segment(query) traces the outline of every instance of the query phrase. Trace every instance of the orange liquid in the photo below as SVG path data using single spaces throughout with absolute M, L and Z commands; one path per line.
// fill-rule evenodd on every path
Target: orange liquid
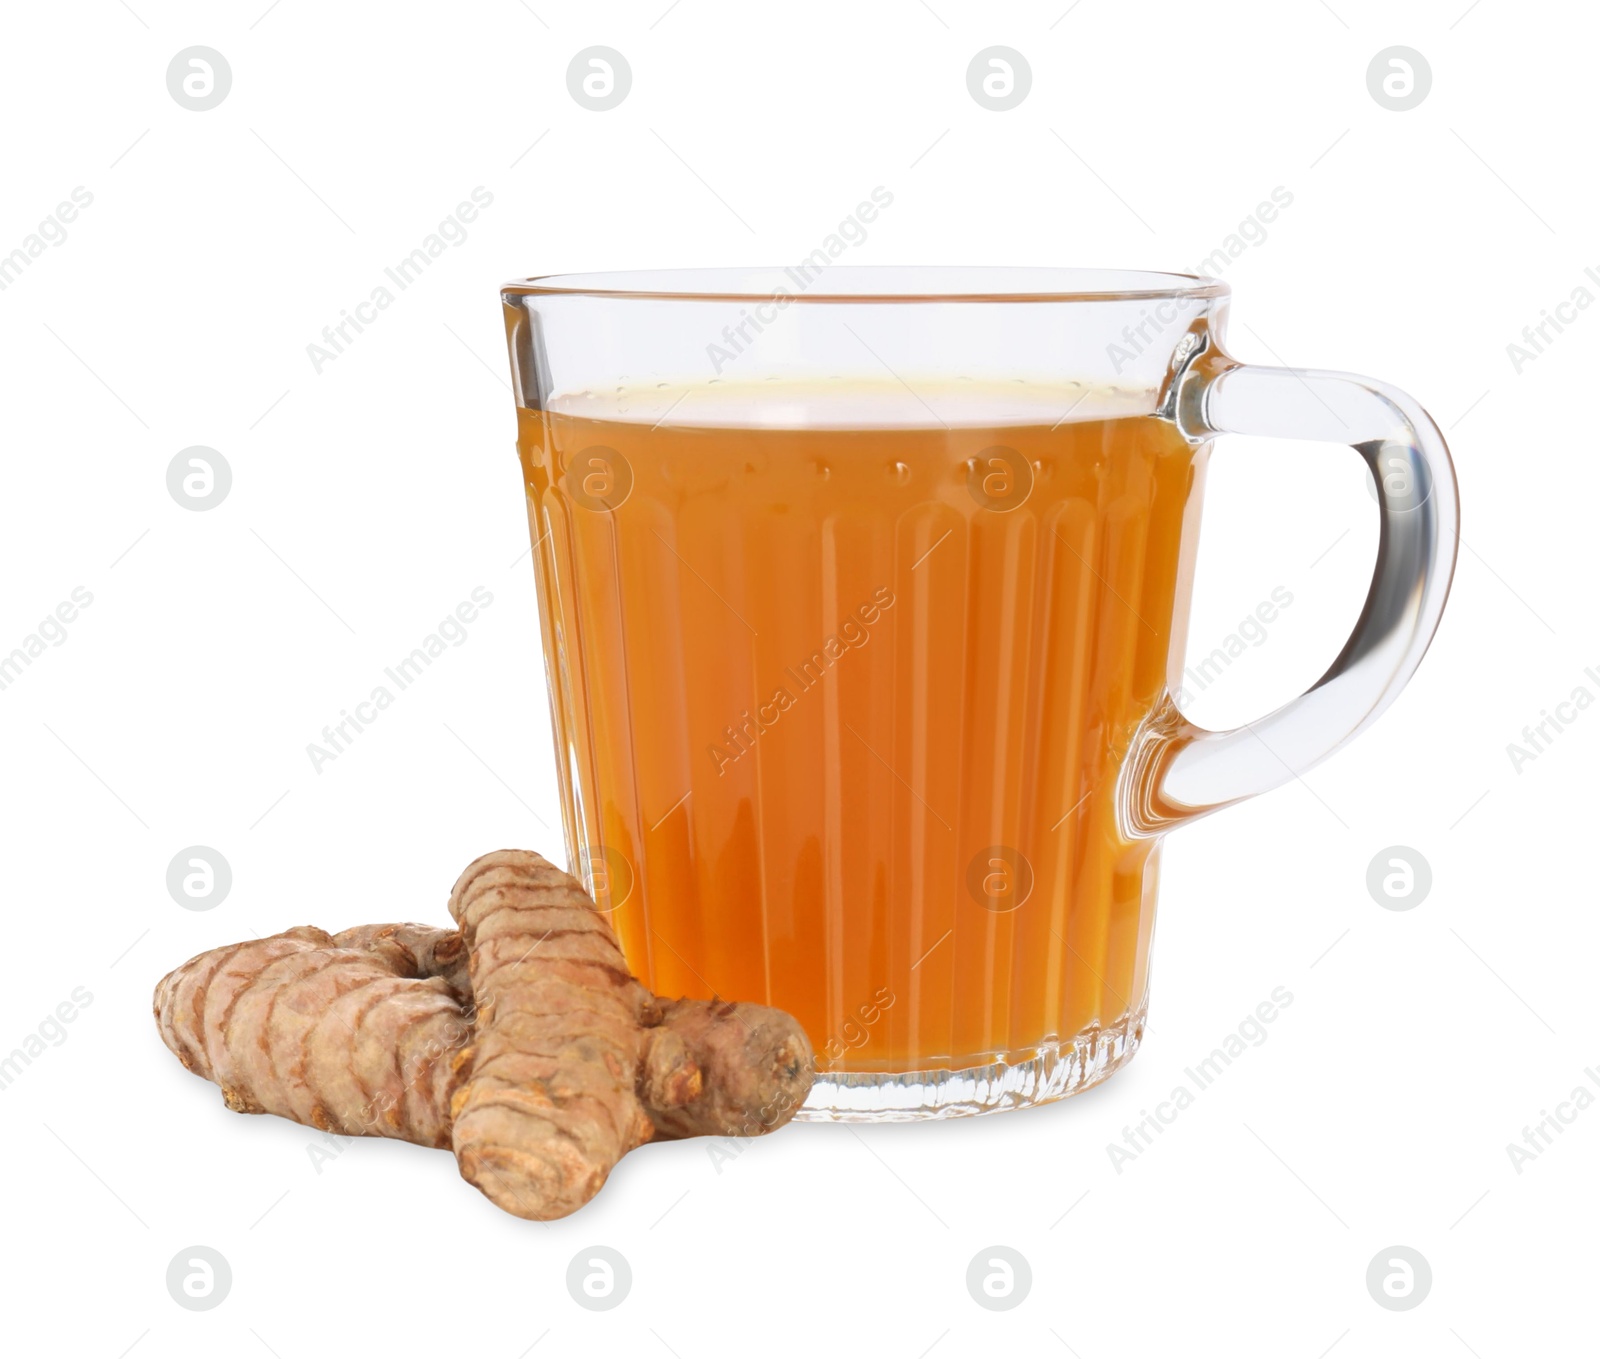
M 658 993 L 762 1001 L 797 1015 L 829 1070 L 879 1072 L 977 1065 L 1117 1022 L 1143 1006 L 1153 917 L 1156 842 L 1123 837 L 1114 804 L 1118 773 L 1136 727 L 1165 693 L 1175 614 L 1186 602 L 1199 468 L 1192 448 L 1154 416 L 920 427 L 776 428 L 689 422 L 689 402 L 670 424 L 521 409 L 519 425 L 571 851 L 592 855 L 595 884 L 635 969 Z

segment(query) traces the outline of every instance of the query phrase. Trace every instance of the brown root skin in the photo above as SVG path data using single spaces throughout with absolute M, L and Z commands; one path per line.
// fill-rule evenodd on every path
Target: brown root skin
M 387 1136 L 455 1150 L 463 1176 L 509 1213 L 541 1220 L 565 1216 L 594 1196 L 621 1155 L 653 1138 L 760 1135 L 783 1126 L 803 1102 L 813 1079 L 813 1051 L 798 1023 L 784 1012 L 748 1004 L 656 998 L 630 975 L 610 927 L 575 880 L 529 851 L 497 851 L 471 864 L 449 899 L 459 931 L 405 923 L 354 927 L 335 936 L 310 926 L 204 953 L 169 974 L 155 989 L 154 1012 L 162 1038 L 187 1068 L 220 1085 L 230 1110 L 275 1113 L 335 1134 Z
M 452 1102 L 453 1142 L 462 1175 L 506 1211 L 532 1219 L 564 1216 L 592 1198 L 621 1157 L 653 1136 L 654 1126 L 641 1100 L 640 1075 L 653 1044 L 646 1025 L 657 1013 L 652 995 L 631 977 L 612 932 L 574 879 L 536 855 L 502 850 L 478 859 L 463 871 L 448 904 L 467 944 L 479 1013 L 471 1061 Z M 646 1088 L 672 1080 L 671 1070 L 653 1069 Z
M 270 1112 L 339 1134 L 389 1136 L 433 1146 L 448 1146 L 449 1057 L 468 1043 L 471 1034 L 460 1000 L 443 976 L 422 975 L 416 955 L 383 931 L 427 928 L 400 926 L 345 932 L 371 947 L 342 946 L 324 931 L 307 926 L 200 955 L 165 977 L 156 989 L 154 1009 L 160 1035 L 188 1069 L 220 1085 L 228 1108 L 249 1113 Z
M 678 1037 L 700 1071 L 702 1087 L 696 1096 L 678 1105 L 659 1103 L 650 1110 L 659 1137 L 680 1138 L 702 1135 L 757 1136 L 785 1125 L 809 1095 L 814 1075 L 814 1054 L 802 1028 L 785 1012 L 765 1007 L 729 1002 L 680 1000 L 663 1003 L 662 1029 Z
M 370 951 L 400 950 L 394 957 L 397 974 L 419 978 L 440 976 L 463 1004 L 470 1002 L 471 994 L 467 949 L 459 931 L 411 923 L 367 925 L 351 928 L 331 937 L 333 945 Z

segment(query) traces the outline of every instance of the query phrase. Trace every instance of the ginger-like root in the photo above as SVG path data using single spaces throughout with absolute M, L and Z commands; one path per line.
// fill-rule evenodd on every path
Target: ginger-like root
M 160 1035 L 185 1066 L 221 1086 L 229 1109 L 280 1114 L 323 1130 L 350 1135 L 381 1135 L 455 1150 L 462 1174 L 506 1211 L 535 1220 L 565 1216 L 594 1196 L 621 1155 L 656 1136 L 759 1135 L 784 1125 L 804 1100 L 814 1074 L 811 1046 L 793 1017 L 766 1007 L 717 1001 L 659 1000 L 631 976 L 608 924 L 575 880 L 529 851 L 500 851 L 473 862 L 459 879 L 449 901 L 460 932 L 409 924 L 362 926 L 333 936 L 309 926 L 202 954 L 168 975 L 157 987 L 154 1008 Z
M 449 1099 L 457 1081 L 450 1059 L 470 1042 L 469 991 L 457 968 L 459 990 L 451 985 L 451 950 L 465 958 L 459 934 L 417 925 L 366 926 L 334 937 L 312 926 L 203 953 L 165 977 L 156 989 L 154 1009 L 161 1036 L 187 1068 L 219 1085 L 230 1110 L 279 1114 L 320 1129 L 346 1135 L 388 1136 L 436 1147 L 450 1146 Z

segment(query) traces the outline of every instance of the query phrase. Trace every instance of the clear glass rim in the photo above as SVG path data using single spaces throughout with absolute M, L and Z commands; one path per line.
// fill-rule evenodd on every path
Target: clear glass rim
M 825 304 L 914 303 L 1052 303 L 1221 298 L 1231 291 L 1225 281 L 1201 275 L 1166 271 L 1013 266 L 811 265 L 806 260 L 795 266 L 654 269 L 556 274 L 512 280 L 502 286 L 504 300 L 530 296 L 582 296 L 598 298 L 720 302 L 769 301 L 776 295 L 786 295 L 790 303 Z

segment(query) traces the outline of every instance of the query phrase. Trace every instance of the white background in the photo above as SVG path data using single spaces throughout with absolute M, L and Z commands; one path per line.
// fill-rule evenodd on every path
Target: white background
M 2 1331 L 8 1347 L 84 1355 L 323 1355 L 351 1348 L 476 1356 L 777 1353 L 1170 1355 L 1212 1337 L 1232 1355 L 1512 1355 L 1564 1349 L 1589 1331 L 1599 1111 L 1586 1110 L 1519 1174 L 1506 1150 L 1599 1064 L 1589 826 L 1599 713 L 1591 709 L 1518 773 L 1506 747 L 1600 662 L 1591 606 L 1595 452 L 1588 407 L 1600 311 L 1587 311 L 1519 375 L 1505 346 L 1586 280 L 1600 209 L 1588 163 L 1597 18 L 1588 7 L 1484 0 L 1256 0 L 1252 3 L 773 4 L 482 0 L 454 6 L 88 0 L 5 8 L 0 253 L 21 245 L 78 185 L 94 202 L 0 294 L 4 474 L 0 651 L 10 651 L 80 585 L 94 601 L 0 697 L 4 870 L 14 958 L 0 1001 L 0 1054 L 21 1043 L 79 986 L 94 999 L 0 1096 L 5 1178 Z M 1281 184 L 1295 201 L 1229 269 L 1239 357 L 1367 372 L 1413 392 L 1447 430 L 1462 478 L 1464 538 L 1452 606 L 1416 681 L 1376 728 L 1300 784 L 1176 834 L 1167 845 L 1149 1037 L 1135 1063 L 1093 1094 L 1024 1115 L 896 1128 L 793 1127 L 718 1166 L 703 1142 L 643 1148 L 576 1218 L 545 1226 L 505 1217 L 461 1181 L 448 1154 L 364 1141 L 314 1166 L 315 1133 L 283 1120 L 239 1118 L 162 1048 L 148 1014 L 155 979 L 200 949 L 297 924 L 444 917 L 446 890 L 472 856 L 511 843 L 561 856 L 559 816 L 496 285 L 528 272 L 799 259 L 877 184 L 896 196 L 852 261 L 1192 267 Z M 1312 680 L 1335 654 L 1363 596 L 1375 539 L 1363 471 L 1348 450 L 1226 441 L 1214 462 L 1191 643 L 1203 655 L 1278 585 L 1295 604 L 1193 709 L 1218 724 L 1262 713 Z M 304 747 L 478 585 L 494 597 L 468 636 L 334 763 L 314 773 Z M 319 375 L 305 349 L 480 184 L 494 202 L 435 266 Z M 1295 999 L 1250 1051 L 1119 1174 L 1106 1150 L 1279 985 Z M 197 843 L 227 857 L 234 887 L 215 911 L 179 910 L 164 884 L 171 857 Z M 593 43 L 625 54 L 634 88 L 615 111 L 592 113 L 567 94 L 567 62 Z M 1026 55 L 1034 86 L 1012 112 L 983 110 L 965 88 L 971 56 L 997 43 Z M 1380 910 L 1364 885 L 1373 855 L 1398 843 L 1427 857 L 1434 887 L 1415 910 Z M 624 1253 L 634 1282 L 614 1311 L 584 1311 L 566 1290 L 568 1261 L 597 1243 Z M 1414 1311 L 1381 1309 L 1365 1287 L 1369 1260 L 1399 1243 L 1430 1261 L 1433 1291 Z M 184 1311 L 166 1291 L 168 1261 L 198 1243 L 229 1260 L 233 1288 L 214 1311 Z M 1001 1244 L 1030 1261 L 1032 1293 L 1010 1312 L 982 1310 L 964 1286 L 969 1260 Z M 234 483 L 218 509 L 191 513 L 167 493 L 168 462 L 195 443 L 224 454 Z M 1367 92 L 1368 61 L 1394 43 L 1425 54 L 1434 84 L 1418 108 L 1393 113 Z M 170 58 L 197 43 L 227 56 L 233 88 L 210 112 L 181 108 L 165 87 Z

